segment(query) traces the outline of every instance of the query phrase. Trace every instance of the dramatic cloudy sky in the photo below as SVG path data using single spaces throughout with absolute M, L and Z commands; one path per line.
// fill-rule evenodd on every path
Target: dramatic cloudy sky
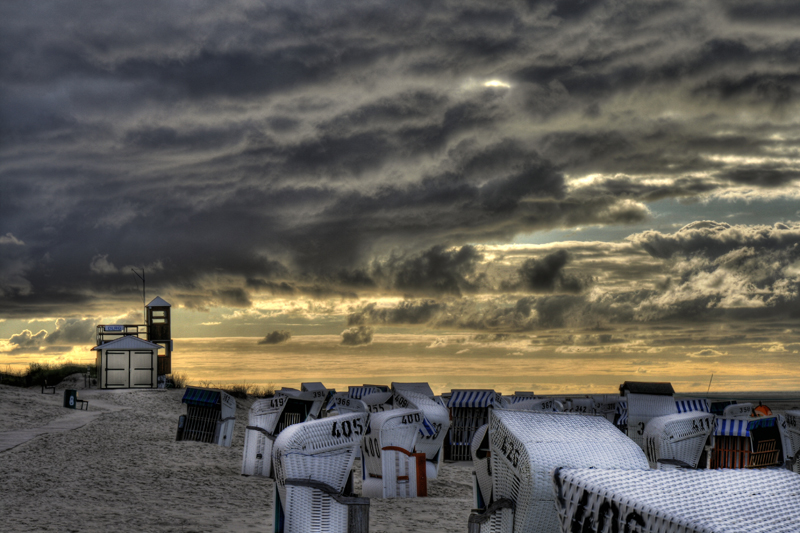
M 437 376 L 441 386 L 477 384 L 477 378 L 458 379 L 458 360 L 518 377 L 513 386 L 611 388 L 622 379 L 663 379 L 702 389 L 713 372 L 728 388 L 800 388 L 800 212 L 800 7 L 788 0 L 530 0 L 526 2 L 326 1 L 35 2 L 6 0 L 0 11 L 0 365 L 46 358 L 86 358 L 96 323 L 140 322 L 141 300 L 131 268 L 146 269 L 148 300 L 157 293 L 174 305 L 174 335 L 198 354 L 209 346 L 235 363 L 238 353 L 269 360 L 273 353 L 304 355 L 306 368 L 328 357 L 369 353 L 375 368 L 391 368 L 392 353 L 417 353 L 415 365 L 429 369 L 447 360 L 450 369 L 411 376 Z M 304 379 L 300 370 L 281 379 Z

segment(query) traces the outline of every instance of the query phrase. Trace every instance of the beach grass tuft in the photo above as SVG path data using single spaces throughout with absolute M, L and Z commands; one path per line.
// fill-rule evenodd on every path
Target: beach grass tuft
M 27 369 L 23 370 L 12 370 L 9 365 L 4 372 L 0 372 L 0 382 L 7 385 L 25 387 L 39 386 L 43 385 L 46 381 L 48 385 L 56 385 L 68 376 L 78 373 L 84 374 L 89 370 L 91 378 L 96 378 L 96 367 L 92 365 L 81 364 L 70 361 L 58 363 L 30 363 Z
M 175 389 L 185 389 L 189 381 L 187 372 L 174 372 L 168 376 L 168 381 L 170 378 Z

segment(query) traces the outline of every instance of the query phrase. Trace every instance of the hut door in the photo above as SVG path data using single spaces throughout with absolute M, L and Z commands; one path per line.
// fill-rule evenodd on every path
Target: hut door
M 154 387 L 153 379 L 154 361 L 154 354 L 152 350 L 146 351 L 131 351 L 130 381 L 130 387 Z
M 126 388 L 130 385 L 128 383 L 129 373 L 129 351 L 114 351 L 108 350 L 106 353 L 105 376 L 105 388 Z

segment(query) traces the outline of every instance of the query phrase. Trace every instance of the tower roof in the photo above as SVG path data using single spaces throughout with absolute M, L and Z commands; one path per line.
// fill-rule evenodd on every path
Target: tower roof
M 171 307 L 171 305 L 160 297 L 157 296 L 157 297 L 153 299 L 150 303 L 146 305 L 147 308 L 156 307 Z

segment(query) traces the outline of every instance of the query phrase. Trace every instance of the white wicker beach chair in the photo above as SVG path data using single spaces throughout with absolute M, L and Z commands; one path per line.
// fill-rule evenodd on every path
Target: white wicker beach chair
M 627 435 L 643 449 L 645 445 L 644 440 L 644 433 L 647 422 L 656 417 L 673 414 L 677 414 L 677 409 L 673 396 L 664 395 L 642 394 L 629 393 L 626 395 L 627 409 Z
M 751 403 L 739 403 L 737 404 L 733 404 L 725 407 L 722 417 L 729 419 L 748 419 L 752 416 L 753 407 Z
M 285 516 L 284 533 L 337 532 L 347 532 L 348 507 L 340 501 L 351 472 L 356 450 L 366 429 L 369 414 L 365 413 L 353 413 L 330 417 L 290 426 L 277 437 L 273 449 L 273 460 L 275 471 L 276 487 Z
M 413 497 L 417 496 L 416 458 L 413 453 L 422 423 L 422 414 L 420 410 L 412 409 L 395 409 L 388 411 L 375 413 L 370 416 L 369 427 L 361 442 L 362 469 L 362 493 L 363 497 L 378 498 Z
M 419 430 L 420 435 L 416 443 L 416 451 L 426 454 L 426 479 L 436 479 L 439 467 L 443 458 L 442 448 L 450 423 L 449 411 L 441 402 L 419 393 L 408 390 L 400 389 L 394 392 L 393 402 L 395 409 L 402 408 L 419 409 L 423 415 L 422 426 Z
M 651 468 L 658 468 L 659 461 L 664 459 L 679 460 L 692 468 L 696 468 L 708 438 L 713 433 L 715 426 L 715 418 L 713 414 L 701 412 L 681 413 L 652 418 L 647 424 L 644 433 L 645 449 Z
M 800 529 L 800 476 L 784 470 L 634 470 L 558 469 L 553 473 L 561 532 L 600 533 L 608 532 L 665 533 L 797 533 Z
M 222 390 L 196 387 L 187 387 L 182 400 L 187 410 L 184 426 L 180 428 L 178 440 L 197 441 L 216 444 L 227 447 L 231 447 L 237 405 L 234 397 Z
M 489 428 L 493 487 L 492 496 L 495 502 L 506 499 L 514 503 L 513 531 L 517 533 L 553 533 L 561 530 L 556 512 L 552 482 L 552 469 L 565 466 L 628 469 L 648 469 L 647 458 L 641 449 L 604 418 L 565 413 L 528 412 L 496 409 L 491 413 Z M 505 518 L 499 526 L 498 531 L 506 530 L 507 526 Z
M 272 398 L 257 400 L 252 405 L 248 415 L 248 424 L 245 431 L 243 458 L 241 474 L 248 476 L 252 475 L 256 476 L 271 477 L 272 446 L 276 436 L 276 428 L 281 415 L 288 400 L 284 395 Z
M 488 411 L 495 406 L 498 395 L 492 389 L 457 389 L 452 391 L 447 403 L 451 417 L 451 423 L 448 436 L 445 458 L 454 461 L 472 461 L 471 446 L 475 432 L 478 428 L 488 423 Z
M 794 472 L 800 474 L 800 411 L 791 410 L 786 412 L 784 416 L 786 425 L 785 430 L 785 441 L 788 441 L 788 445 L 785 448 L 784 452 L 791 464 Z

